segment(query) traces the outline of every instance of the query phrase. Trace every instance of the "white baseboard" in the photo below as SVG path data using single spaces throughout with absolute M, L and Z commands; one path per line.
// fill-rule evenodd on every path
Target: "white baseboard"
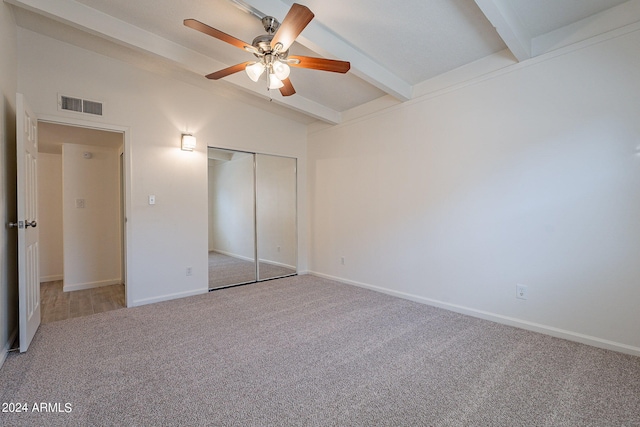
M 8 355 L 9 351 L 11 347 L 17 336 L 18 331 L 17 327 L 10 335 L 8 340 L 3 347 L 0 354 L 0 369 L 1 369 Z
M 281 267 L 293 270 L 295 271 L 297 267 L 286 264 L 274 261 L 262 259 L 259 259 L 259 262 L 262 263 L 274 266 Z
M 72 291 L 89 289 L 106 286 L 118 284 L 122 284 L 122 280 L 120 278 L 116 279 L 113 279 L 101 281 L 81 283 L 75 284 L 70 284 L 64 283 L 63 287 L 63 291 L 66 292 Z
M 208 252 L 214 252 L 218 253 L 238 259 L 247 261 L 254 262 L 254 258 L 240 255 L 220 250 L 212 249 Z M 297 267 L 286 264 L 274 261 L 263 259 L 259 259 L 259 262 L 290 269 L 296 270 Z
M 62 274 L 58 275 L 54 275 L 44 276 L 40 277 L 40 283 L 55 281 L 59 281 L 64 279 L 64 275 Z
M 140 306 L 154 303 L 176 299 L 208 293 L 209 292 L 208 288 L 204 288 L 206 289 L 201 289 L 183 292 L 170 294 L 149 298 L 138 300 L 134 300 L 131 306 L 132 307 Z
M 331 280 L 372 290 L 432 306 L 486 320 L 556 337 L 589 345 L 596 347 L 636 356 L 640 356 L 640 347 L 633 346 L 558 328 L 480 310 L 444 302 L 368 284 L 312 271 L 306 272 L 311 275 Z
M 214 249 L 208 251 L 210 252 L 214 252 L 218 253 L 235 258 L 244 260 L 252 262 L 254 262 L 254 258 L 250 257 L 248 257 L 232 253 L 225 251 Z

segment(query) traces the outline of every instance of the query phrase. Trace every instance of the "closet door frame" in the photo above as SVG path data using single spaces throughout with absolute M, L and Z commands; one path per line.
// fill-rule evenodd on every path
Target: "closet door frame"
M 253 163 L 253 251 L 254 273 L 254 280 L 228 284 L 209 288 L 210 291 L 249 284 L 257 283 L 279 278 L 293 276 L 298 274 L 298 247 L 299 243 L 298 216 L 298 186 L 297 163 L 298 159 L 295 157 L 247 151 L 218 147 L 208 146 L 209 149 L 215 150 L 219 150 L 223 152 L 240 153 L 251 155 Z M 275 158 L 289 159 L 293 161 L 294 175 L 292 193 L 293 205 L 293 247 L 292 251 L 293 255 L 293 272 L 289 272 L 271 277 L 260 278 L 260 261 L 259 256 L 260 226 L 258 216 L 259 212 L 258 201 L 259 182 L 258 181 L 258 156 L 265 156 Z M 209 212 L 208 217 L 213 213 Z

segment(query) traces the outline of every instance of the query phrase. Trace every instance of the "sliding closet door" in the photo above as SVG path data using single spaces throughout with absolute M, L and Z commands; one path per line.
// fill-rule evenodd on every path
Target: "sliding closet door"
M 256 154 L 256 212 L 257 234 L 258 280 L 263 280 L 296 274 L 297 256 L 296 167 L 296 159 L 270 155 Z
M 209 164 L 208 174 L 209 204 L 209 288 L 213 289 L 256 281 L 255 240 L 255 197 L 254 154 L 218 149 L 208 148 Z

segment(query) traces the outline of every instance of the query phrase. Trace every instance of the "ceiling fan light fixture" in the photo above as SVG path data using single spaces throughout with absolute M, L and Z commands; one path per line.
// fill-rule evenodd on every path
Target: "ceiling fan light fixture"
M 206 75 L 208 79 L 217 80 L 238 72 L 244 69 L 253 82 L 258 82 L 264 74 L 269 90 L 279 89 L 282 96 L 290 96 L 296 93 L 289 78 L 290 66 L 345 74 L 350 68 L 350 62 L 303 56 L 289 57 L 289 49 L 301 33 L 315 16 L 308 7 L 294 2 L 281 24 L 272 17 L 263 17 L 262 22 L 267 34 L 257 36 L 250 44 L 192 18 L 183 20 L 184 25 L 195 30 L 229 44 L 244 51 L 253 53 L 257 60 L 243 62 Z M 240 0 L 232 0 L 237 3 L 244 3 Z
M 275 75 L 275 74 L 271 73 L 268 76 L 268 89 L 272 90 L 273 89 L 278 89 L 283 87 L 284 85 L 280 79 Z
M 246 65 L 245 70 L 247 74 L 252 81 L 257 82 L 264 71 L 265 69 L 265 65 L 261 62 L 256 62 L 247 66 Z
M 290 66 L 285 63 L 278 61 L 276 61 L 273 65 L 273 71 L 276 76 L 279 80 L 284 80 L 289 77 L 290 73 Z

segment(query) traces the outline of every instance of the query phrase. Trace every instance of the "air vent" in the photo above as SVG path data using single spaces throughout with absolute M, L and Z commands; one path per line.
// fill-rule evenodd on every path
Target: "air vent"
M 62 95 L 59 95 L 59 99 L 58 104 L 60 110 L 76 112 L 101 116 L 103 115 L 103 103 L 95 101 Z
M 64 96 L 61 96 L 60 106 L 62 110 L 81 112 L 83 111 L 82 105 L 82 101 L 81 99 Z
M 102 103 L 96 102 L 95 101 L 83 100 L 83 112 L 89 114 L 99 115 L 102 116 Z

